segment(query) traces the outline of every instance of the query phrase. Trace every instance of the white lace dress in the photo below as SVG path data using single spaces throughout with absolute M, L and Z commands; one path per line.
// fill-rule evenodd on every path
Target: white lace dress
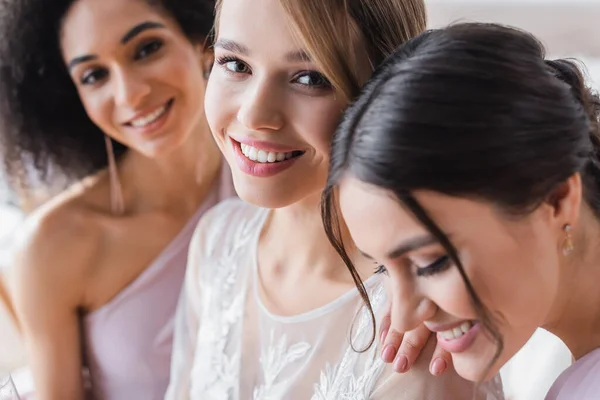
M 261 230 L 269 211 L 246 204 L 235 198 L 222 203 L 204 215 L 192 240 L 187 274 L 177 315 L 171 380 L 166 399 L 231 400 L 363 400 L 367 399 L 422 400 L 465 399 L 502 399 L 498 381 L 491 385 L 495 394 L 473 396 L 475 386 L 450 373 L 440 379 L 432 377 L 427 370 L 432 349 L 430 344 L 420 363 L 410 372 L 402 375 L 395 374 L 379 358 L 380 349 L 374 345 L 367 351 L 358 354 L 350 345 L 350 335 L 356 348 L 365 347 L 373 333 L 369 314 L 356 289 L 348 292 L 329 304 L 304 314 L 288 317 L 273 315 L 263 306 L 258 296 L 256 251 Z M 373 276 L 365 282 L 375 312 L 380 314 L 386 300 L 380 276 Z M 482 389 L 489 393 L 490 385 L 484 385 Z

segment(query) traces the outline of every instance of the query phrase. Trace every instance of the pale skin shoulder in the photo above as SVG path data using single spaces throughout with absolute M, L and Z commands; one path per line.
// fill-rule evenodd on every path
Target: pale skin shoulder
M 14 264 L 11 268 L 11 284 L 16 312 L 24 338 L 31 368 L 35 378 L 36 398 L 43 400 L 78 400 L 84 398 L 81 370 L 82 365 L 80 329 L 80 316 L 86 304 L 86 297 L 90 279 L 104 250 L 106 234 L 102 225 L 94 215 L 102 213 L 86 202 L 84 192 L 73 195 L 62 195 L 48 203 L 28 218 L 18 240 Z

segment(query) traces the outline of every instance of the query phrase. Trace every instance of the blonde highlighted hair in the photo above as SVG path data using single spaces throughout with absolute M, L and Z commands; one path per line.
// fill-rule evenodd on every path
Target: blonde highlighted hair
M 360 89 L 371 75 L 373 70 L 397 47 L 425 30 L 427 21 L 424 0 L 278 0 L 290 17 L 291 23 L 295 25 L 301 43 L 312 59 L 340 95 L 349 102 L 359 93 Z M 223 0 L 216 0 L 216 23 L 218 27 L 220 8 Z

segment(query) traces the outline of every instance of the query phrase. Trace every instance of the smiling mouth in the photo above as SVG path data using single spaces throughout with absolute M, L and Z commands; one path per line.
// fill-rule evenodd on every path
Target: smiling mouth
M 465 321 L 459 326 L 449 330 L 439 332 L 439 335 L 444 339 L 449 341 L 458 339 L 468 332 L 472 328 L 474 324 L 472 321 Z
M 289 152 L 275 152 L 263 150 L 243 143 L 238 143 L 240 147 L 242 153 L 245 157 L 254 162 L 259 163 L 276 163 L 295 158 L 302 156 L 306 151 L 297 150 Z
M 175 99 L 170 99 L 167 103 L 153 111 L 141 117 L 133 119 L 124 125 L 130 126 L 136 128 L 143 128 L 148 126 L 158 121 L 165 116 L 172 106 Z

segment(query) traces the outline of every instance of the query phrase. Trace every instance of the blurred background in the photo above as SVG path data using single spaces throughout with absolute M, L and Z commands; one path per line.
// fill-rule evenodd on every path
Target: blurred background
M 429 14 L 430 27 L 440 27 L 451 23 L 471 21 L 497 22 L 517 27 L 532 32 L 546 45 L 549 58 L 575 57 L 585 63 L 590 85 L 600 90 L 600 14 L 600 0 L 426 0 Z M 502 372 L 507 400 L 531 400 L 542 399 L 553 381 L 571 362 L 571 355 L 563 344 L 551 334 L 540 330 L 528 344 Z M 17 370 L 25 366 L 25 356 L 16 329 L 2 299 L 5 294 L 0 280 L 0 376 L 7 372 Z M 14 234 L 23 219 L 18 209 L 5 203 L 6 193 L 0 174 L 0 270 L 10 264 L 10 251 L 14 241 Z M 28 376 L 17 373 L 14 378 L 22 385 L 29 385 Z

